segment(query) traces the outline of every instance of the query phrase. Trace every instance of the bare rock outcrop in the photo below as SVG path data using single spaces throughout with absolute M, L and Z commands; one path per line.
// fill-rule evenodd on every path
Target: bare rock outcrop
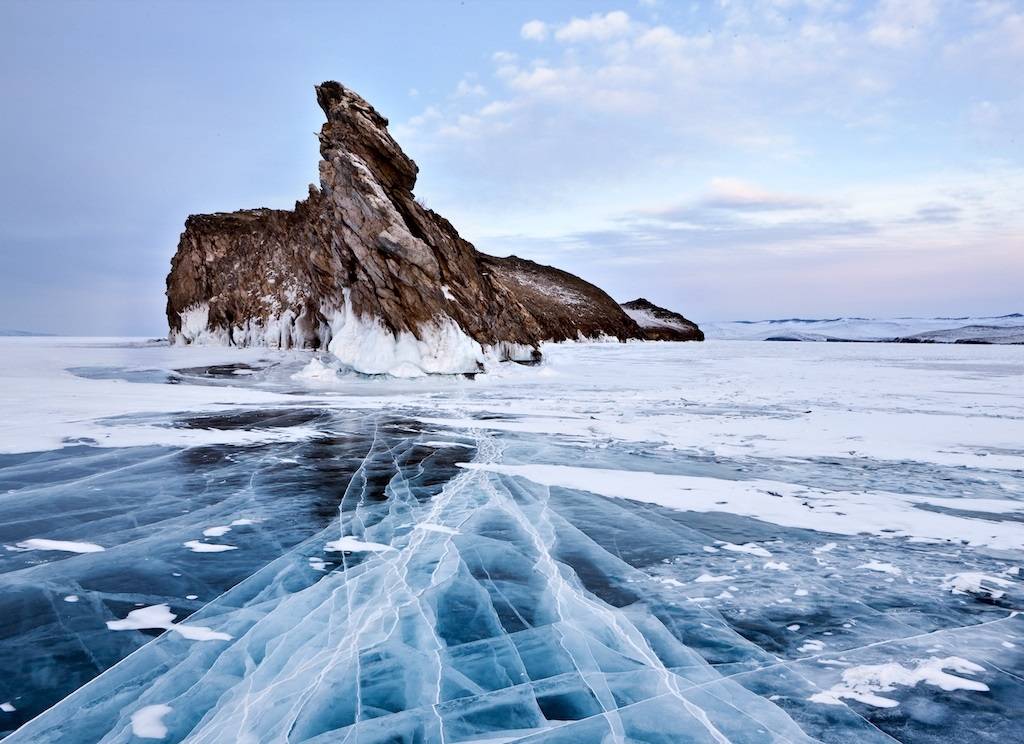
M 334 81 L 316 86 L 317 101 L 328 118 L 320 133 L 319 187 L 310 185 L 309 195 L 291 210 L 255 209 L 188 217 L 167 281 L 167 315 L 172 340 L 184 343 L 209 341 L 239 345 L 326 348 L 359 372 L 415 373 L 476 371 L 487 354 L 502 360 L 535 360 L 541 341 L 591 336 L 642 337 L 641 329 L 600 289 L 570 274 L 516 258 L 500 259 L 479 254 L 443 217 L 417 203 L 413 194 L 418 168 L 388 133 L 387 120 L 355 93 Z
M 628 302 L 622 303 L 621 307 L 642 328 L 643 338 L 649 340 L 672 341 L 704 341 L 704 334 L 697 325 L 680 314 L 658 306 L 643 298 L 639 298 Z

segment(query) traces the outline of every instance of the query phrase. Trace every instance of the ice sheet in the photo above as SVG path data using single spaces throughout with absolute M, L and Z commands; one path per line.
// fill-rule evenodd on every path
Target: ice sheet
M 38 339 L 5 347 L 2 411 L 23 436 L 7 436 L 0 459 L 0 545 L 0 640 L 0 728 L 12 742 L 126 742 L 141 735 L 169 741 L 357 741 L 938 742 L 978 738 L 1013 742 L 1024 726 L 1024 586 L 1020 574 L 1024 529 L 1023 351 L 1015 348 L 752 343 L 571 345 L 548 348 L 540 367 L 503 366 L 475 378 L 394 380 L 337 374 L 295 375 L 323 357 L 301 352 Z M 101 552 L 25 549 L 38 543 L 103 547 Z

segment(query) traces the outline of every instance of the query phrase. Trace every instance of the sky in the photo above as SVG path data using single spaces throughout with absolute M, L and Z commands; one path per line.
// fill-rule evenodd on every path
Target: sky
M 768 0 L 565 2 L 442 0 L 422 2 L 1 2 L 0 8 L 0 328 L 76 334 L 165 335 L 164 280 L 187 214 L 259 207 L 290 208 L 317 176 L 316 134 L 323 120 L 312 86 L 332 78 L 358 91 L 390 120 L 393 135 L 421 167 L 416 194 L 485 253 L 523 256 L 575 272 L 624 301 L 641 295 L 699 321 L 788 317 L 986 315 L 1024 311 L 1024 0 Z

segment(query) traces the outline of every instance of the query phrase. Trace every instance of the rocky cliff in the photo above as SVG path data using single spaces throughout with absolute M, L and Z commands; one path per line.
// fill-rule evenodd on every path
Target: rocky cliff
M 704 341 L 704 334 L 697 325 L 680 314 L 658 306 L 643 298 L 639 298 L 622 304 L 622 308 L 641 329 L 645 339 L 649 340 L 672 341 Z
M 413 195 L 418 168 L 387 132 L 387 120 L 358 95 L 333 81 L 316 86 L 317 101 L 328 118 L 320 133 L 319 188 L 310 185 L 309 195 L 291 210 L 256 209 L 188 217 L 167 281 L 167 313 L 172 341 L 188 343 L 208 341 L 241 345 L 326 348 L 352 368 L 367 373 L 415 374 L 477 371 L 486 356 L 500 360 L 531 360 L 539 357 L 539 342 L 587 336 L 644 337 L 638 325 L 603 291 L 571 274 L 513 257 L 502 259 L 479 254 L 443 217 L 417 203 Z

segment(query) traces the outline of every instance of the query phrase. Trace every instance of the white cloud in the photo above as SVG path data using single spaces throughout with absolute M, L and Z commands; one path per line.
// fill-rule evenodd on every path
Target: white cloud
M 487 92 L 486 88 L 480 83 L 464 77 L 458 84 L 455 91 L 455 97 L 485 96 Z
M 532 20 L 522 25 L 520 32 L 522 38 L 535 41 L 543 41 L 547 38 L 549 29 L 546 23 L 538 20 Z
M 928 30 L 937 19 L 937 11 L 933 0 L 883 0 L 876 9 L 874 23 L 868 33 L 868 38 L 875 44 L 896 49 L 905 47 L 916 42 L 923 32 Z
M 586 19 L 574 18 L 555 32 L 555 38 L 562 42 L 573 43 L 589 41 L 605 41 L 628 34 L 632 27 L 629 15 L 623 11 L 613 11 L 606 14 L 595 13 Z
M 643 33 L 637 40 L 637 46 L 655 49 L 667 52 L 677 52 L 681 50 L 685 44 L 684 38 L 667 26 L 657 26 Z
M 791 194 L 770 191 L 745 180 L 726 177 L 713 177 L 710 182 L 710 189 L 700 202 L 704 205 L 715 208 L 745 210 L 769 210 L 802 209 L 821 205 L 818 200 Z
M 650 266 L 663 266 L 666 275 L 678 275 L 680 265 L 716 262 L 725 251 L 814 252 L 827 272 L 827 257 L 915 253 L 914 261 L 945 255 L 953 266 L 956 245 L 985 245 L 994 256 L 1013 252 L 1006 236 L 1024 234 L 1012 188 L 1022 178 L 998 176 L 976 147 L 984 132 L 1005 162 L 1020 158 L 1008 129 L 1024 109 L 1011 65 L 992 63 L 1012 50 L 1018 14 L 1004 5 L 982 14 L 915 0 L 852 7 L 848 2 L 795 0 L 787 8 L 775 3 L 732 5 L 710 14 L 686 14 L 652 23 L 619 11 L 580 18 L 545 18 L 546 37 L 562 43 L 544 47 L 544 59 L 497 51 L 490 69 L 468 80 L 487 87 L 487 95 L 447 99 L 439 112 L 424 112 L 408 146 L 428 178 L 440 171 L 450 180 L 430 200 L 483 249 L 513 251 L 573 269 L 571 255 L 580 257 L 576 268 L 645 264 L 643 281 L 654 281 Z M 985 208 L 936 188 L 959 183 L 987 192 Z M 909 164 L 922 172 L 920 182 L 892 188 Z M 955 166 L 974 172 L 975 180 L 940 170 L 946 152 Z M 851 178 L 867 170 L 873 178 L 845 189 Z M 881 43 L 900 50 L 900 55 L 878 53 Z M 686 197 L 664 207 L 666 194 Z M 621 273 L 608 274 L 609 290 Z M 915 160 L 927 146 L 927 160 Z

